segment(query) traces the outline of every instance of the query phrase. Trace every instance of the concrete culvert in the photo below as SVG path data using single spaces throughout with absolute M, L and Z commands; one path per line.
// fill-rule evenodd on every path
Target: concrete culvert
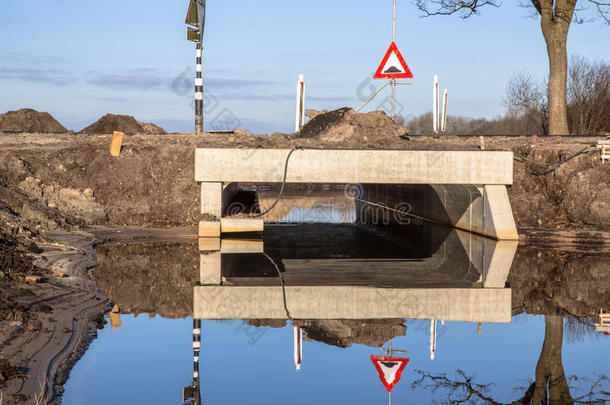
M 67 132 L 67 129 L 63 126 L 48 113 L 46 112 L 39 112 L 35 110 L 26 108 L 15 111 L 9 111 L 3 114 L 0 114 L 0 131 L 31 132 L 50 133 L 63 132 Z
M 97 121 L 80 131 L 82 133 L 103 133 L 108 134 L 117 131 L 128 133 L 157 134 L 164 134 L 167 132 L 162 128 L 150 123 L 142 123 L 138 121 L 132 116 L 124 115 L 106 114 Z

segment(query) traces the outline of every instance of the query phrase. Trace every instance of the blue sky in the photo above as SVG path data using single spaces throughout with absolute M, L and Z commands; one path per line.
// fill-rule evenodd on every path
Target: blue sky
M 202 325 L 202 346 L 200 360 L 203 402 L 207 404 L 342 404 L 387 404 L 387 395 L 369 358 L 371 354 L 383 354 L 378 349 L 359 345 L 344 349 L 306 340 L 303 345 L 303 362 L 301 370 L 296 372 L 293 357 L 293 327 L 289 326 L 280 329 L 260 328 L 245 325 L 240 321 L 204 321 Z M 114 330 L 107 326 L 75 366 L 66 385 L 62 403 L 67 405 L 128 404 L 179 404 L 182 388 L 192 383 L 193 358 L 192 343 L 192 321 L 188 319 L 170 320 L 157 317 L 121 315 L 122 327 Z M 451 377 L 459 368 L 480 384 L 493 383 L 489 395 L 497 401 L 507 403 L 518 398 L 533 379 L 544 337 L 545 317 L 520 314 L 506 324 L 485 323 L 479 336 L 476 323 L 446 322 L 444 326 L 438 324 L 436 360 L 429 359 L 429 320 L 406 320 L 406 335 L 393 339 L 394 349 L 406 349 L 410 353 L 400 356 L 411 358 L 401 380 L 391 393 L 394 403 L 431 404 L 432 393 L 425 389 L 412 390 L 410 385 L 417 376 L 415 369 L 435 374 L 445 373 Z M 601 353 L 607 353 L 610 337 L 590 331 L 574 341 L 566 331 L 562 351 L 564 370 L 567 376 L 577 375 L 579 379 L 570 381 L 572 396 L 580 396 L 600 374 L 610 375 L 610 365 Z M 445 394 L 442 390 L 433 397 L 442 402 Z
M 170 131 L 193 131 L 192 80 L 195 62 L 194 44 L 186 41 L 184 19 L 189 1 L 148 0 L 88 2 L 72 0 L 43 1 L 1 0 L 0 8 L 0 112 L 26 107 L 50 112 L 69 129 L 79 130 L 106 113 L 130 114 L 142 121 L 155 122 Z M 298 73 L 304 73 L 307 85 L 307 108 L 332 109 L 347 106 L 353 107 L 384 81 L 372 81 L 371 77 L 391 41 L 392 2 L 355 0 L 266 1 L 238 0 L 208 0 L 204 53 L 204 90 L 206 94 L 205 129 L 220 128 L 228 116 L 242 128 L 255 132 L 289 131 L 294 124 L 295 90 Z M 546 50 L 537 19 L 527 18 L 530 12 L 508 1 L 499 9 L 490 8 L 468 20 L 452 17 L 419 18 L 420 13 L 409 1 L 398 0 L 398 46 L 414 74 L 413 85 L 398 88 L 398 112 L 406 117 L 430 111 L 432 76 L 439 74 L 441 88 L 449 88 L 449 114 L 489 118 L 504 112 L 502 100 L 506 83 L 513 73 L 526 70 L 543 79 L 547 73 Z M 568 40 L 568 52 L 596 59 L 610 57 L 610 30 L 599 21 L 582 25 L 572 24 Z M 373 102 L 370 109 L 382 108 L 390 90 Z

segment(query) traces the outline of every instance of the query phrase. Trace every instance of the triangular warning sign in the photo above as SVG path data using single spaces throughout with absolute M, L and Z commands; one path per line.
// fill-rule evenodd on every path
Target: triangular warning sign
M 409 358 L 396 358 L 385 356 L 381 356 L 371 355 L 370 358 L 378 372 L 381 381 L 389 393 L 396 384 L 397 384 L 401 377 L 401 373 L 409 361 Z
M 374 79 L 382 79 L 413 78 L 413 75 L 397 47 L 395 42 L 392 42 L 381 63 L 374 76 Z

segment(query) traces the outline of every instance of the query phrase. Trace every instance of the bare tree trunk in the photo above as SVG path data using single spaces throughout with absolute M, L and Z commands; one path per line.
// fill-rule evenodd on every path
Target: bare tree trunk
M 577 0 L 539 0 L 539 11 L 541 15 L 541 28 L 546 42 L 550 68 L 548 86 L 549 131 L 549 135 L 564 135 L 569 134 L 567 111 L 567 75 L 568 71 L 567 50 L 567 37 L 575 6 Z
M 569 388 L 563 367 L 561 354 L 563 338 L 563 320 L 561 316 L 553 315 L 547 315 L 545 318 L 545 337 L 540 357 L 537 364 L 535 374 L 535 386 L 532 404 L 547 403 L 547 398 L 550 405 L 571 404 L 574 402 L 570 394 Z

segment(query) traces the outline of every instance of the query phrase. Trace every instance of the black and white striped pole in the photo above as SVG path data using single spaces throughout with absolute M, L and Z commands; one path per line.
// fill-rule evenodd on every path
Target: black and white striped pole
M 199 362 L 201 343 L 201 325 L 202 321 L 199 319 L 193 319 L 193 335 L 192 339 L 193 343 L 193 384 L 183 388 L 182 400 L 184 405 L 201 405 L 200 377 L 199 374 Z
M 199 379 L 199 357 L 201 342 L 201 320 L 193 319 L 193 346 L 194 362 L 194 366 L 193 379 L 196 384 Z
M 206 0 L 190 0 L 185 24 L 192 26 L 187 28 L 187 40 L 196 42 L 196 66 L 195 89 L 195 133 L 199 134 L 203 132 L 203 88 L 202 65 L 202 53 L 203 47 L 202 45 L 204 32 Z

